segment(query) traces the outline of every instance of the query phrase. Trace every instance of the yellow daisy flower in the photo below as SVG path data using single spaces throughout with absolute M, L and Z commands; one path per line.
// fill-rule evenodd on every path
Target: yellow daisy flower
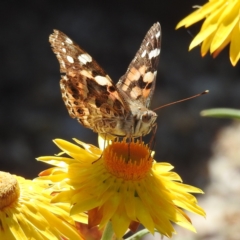
M 103 151 L 94 146 L 86 144 L 78 140 L 74 139 L 78 145 L 57 138 L 54 143 L 64 152 L 57 156 L 40 157 L 38 160 L 57 166 L 40 174 L 40 180 L 50 181 L 60 184 L 64 189 L 53 198 L 52 202 L 67 202 L 71 204 L 71 216 L 78 213 L 88 211 L 90 227 L 98 225 L 100 229 L 105 227 L 108 222 L 111 221 L 113 229 L 117 237 L 121 238 L 129 228 L 134 229 L 137 224 L 141 223 L 153 234 L 155 229 L 162 234 L 169 237 L 175 232 L 171 222 L 176 223 L 190 230 L 195 231 L 188 216 L 184 213 L 182 208 L 200 215 L 205 216 L 204 210 L 197 205 L 197 199 L 189 193 L 203 193 L 200 189 L 187 185 L 181 183 L 181 178 L 175 173 L 169 171 L 174 168 L 169 163 L 158 163 L 152 159 L 151 152 L 148 146 L 138 141 L 129 143 L 125 141 L 120 142 L 114 141 L 107 146 Z M 63 153 L 68 154 L 71 158 L 62 155 Z
M 65 204 L 50 204 L 51 196 L 47 194 L 43 194 L 44 187 L 30 180 L 27 180 L 21 177 L 12 175 L 5 172 L 0 172 L 0 239 L 9 240 L 22 240 L 33 239 L 42 240 L 79 239 L 83 239 L 74 225 L 74 222 L 69 215 L 69 207 Z M 87 221 L 86 216 L 84 221 Z
M 205 18 L 205 20 L 200 31 L 197 35 L 192 41 L 189 47 L 189 50 L 202 43 L 201 48 L 201 53 L 204 57 L 208 51 L 215 57 L 221 52 L 224 47 L 230 43 L 230 60 L 233 66 L 236 65 L 240 57 L 240 0 L 210 0 L 206 4 L 199 8 L 194 12 L 179 22 L 176 28 L 179 28 L 183 26 L 188 27 L 193 24 Z

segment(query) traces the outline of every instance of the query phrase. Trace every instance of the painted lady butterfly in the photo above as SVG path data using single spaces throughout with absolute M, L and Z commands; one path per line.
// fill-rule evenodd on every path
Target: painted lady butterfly
M 126 73 L 122 76 L 116 86 L 111 79 L 92 57 L 81 48 L 62 32 L 56 30 L 51 34 L 49 39 L 54 53 L 55 53 L 60 64 L 60 72 L 63 73 L 60 83 L 63 100 L 71 117 L 75 118 L 84 126 L 100 134 L 108 134 L 112 136 L 129 137 L 139 137 L 148 134 L 156 124 L 157 114 L 148 109 L 154 92 L 160 51 L 161 35 L 160 23 L 155 23 L 147 33 L 138 51 L 129 66 Z

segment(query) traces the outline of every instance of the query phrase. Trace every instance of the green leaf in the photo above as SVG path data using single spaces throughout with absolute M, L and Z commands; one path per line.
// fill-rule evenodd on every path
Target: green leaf
M 213 108 L 215 109 L 210 109 L 201 111 L 200 114 L 201 116 L 206 117 L 210 117 L 223 118 L 240 119 L 240 110 L 236 109 L 224 108 Z

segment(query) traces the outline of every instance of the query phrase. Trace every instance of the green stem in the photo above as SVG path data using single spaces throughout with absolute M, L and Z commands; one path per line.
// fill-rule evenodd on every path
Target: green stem
M 111 240 L 113 237 L 114 233 L 111 222 L 109 221 L 106 226 L 103 233 L 101 240 Z
M 217 108 L 213 109 L 203 110 L 200 114 L 201 116 L 206 117 L 214 117 L 223 118 L 240 119 L 240 110 L 236 109 L 224 108 Z
M 144 239 L 142 238 L 148 234 L 150 235 L 150 234 L 149 230 L 146 229 L 142 229 L 144 230 L 141 230 L 133 235 L 126 239 L 124 240 L 139 240 Z M 155 235 L 155 233 L 159 233 L 160 234 L 155 236 L 162 237 L 164 237 L 157 231 L 155 231 L 154 234 Z M 155 239 L 159 239 L 161 238 L 157 238 Z M 146 239 L 148 239 L 147 237 Z M 152 237 L 151 238 L 152 240 Z

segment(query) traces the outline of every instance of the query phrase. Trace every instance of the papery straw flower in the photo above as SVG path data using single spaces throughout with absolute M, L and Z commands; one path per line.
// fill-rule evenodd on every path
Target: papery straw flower
M 78 239 L 82 239 L 74 225 L 74 222 L 69 215 L 69 207 L 65 204 L 50 204 L 51 196 L 43 193 L 44 187 L 30 180 L 27 180 L 21 177 L 9 174 L 10 173 L 0 172 L 0 240 L 26 240 L 30 239 L 43 240 Z M 87 221 L 86 217 L 82 217 L 82 221 Z
M 233 66 L 236 65 L 240 57 L 240 0 L 209 0 L 209 2 L 204 5 L 178 23 L 177 28 L 179 28 L 183 26 L 188 27 L 193 24 L 205 18 L 205 20 L 200 31 L 197 35 L 192 41 L 189 47 L 189 50 L 202 43 L 201 48 L 201 53 L 204 57 L 208 51 L 215 57 L 221 52 L 223 48 L 230 43 L 230 60 Z
M 45 171 L 40 174 L 40 180 L 50 180 L 55 183 L 59 181 L 59 185 L 64 186 L 64 189 L 54 197 L 53 202 L 68 202 L 72 205 L 70 213 L 74 215 L 81 212 L 88 211 L 90 227 L 98 225 L 100 229 L 105 227 L 109 220 L 111 221 L 114 232 L 119 239 L 124 235 L 128 228 L 132 229 L 141 222 L 152 234 L 156 230 L 162 234 L 169 237 L 175 232 L 171 222 L 176 223 L 190 230 L 195 231 L 188 216 L 184 213 L 182 208 L 200 215 L 205 216 L 204 210 L 197 205 L 197 199 L 189 192 L 198 193 L 203 193 L 200 189 L 187 185 L 181 184 L 181 179 L 175 172 L 169 172 L 173 167 L 167 163 L 158 163 L 153 160 L 148 146 L 138 141 L 129 143 L 125 141 L 120 142 L 116 141 L 110 144 L 102 151 L 97 147 L 83 143 L 78 140 L 74 139 L 79 145 L 76 145 L 61 139 L 57 139 L 53 142 L 64 152 L 57 156 L 40 157 L 38 160 L 57 166 Z M 62 155 L 63 153 L 68 154 L 71 158 Z M 65 186 L 68 184 L 69 188 Z

